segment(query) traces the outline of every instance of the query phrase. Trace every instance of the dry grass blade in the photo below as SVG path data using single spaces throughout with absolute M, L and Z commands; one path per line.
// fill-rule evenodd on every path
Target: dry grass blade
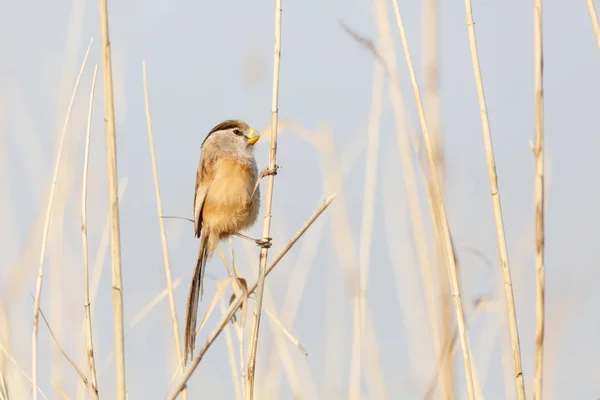
M 93 40 L 91 40 L 84 57 L 72 94 L 65 118 L 63 128 L 58 147 L 53 175 L 44 224 L 39 263 L 39 267 L 35 294 L 33 320 L 32 349 L 32 362 L 33 400 L 38 400 L 38 332 L 40 307 L 43 278 L 45 256 L 52 211 L 55 195 L 64 144 L 71 112 L 79 84 Z
M 40 314 L 52 338 L 62 354 L 75 370 L 82 380 L 85 386 L 89 387 L 90 383 L 86 376 L 76 364 L 68 355 L 64 349 L 60 344 L 48 322 L 43 312 L 40 307 Z
M 485 147 L 492 200 L 500 259 L 504 282 L 504 292 L 506 303 L 508 321 L 512 346 L 514 375 L 519 400 L 525 400 L 525 388 L 522 369 L 521 355 L 515 303 L 504 226 L 495 160 L 484 92 L 473 20 L 471 1 L 465 0 L 465 5 L 472 62 L 480 108 L 480 114 Z
M 276 166 L 278 123 L 278 111 L 279 79 L 281 52 L 281 30 L 282 0 L 276 0 L 275 21 L 275 32 L 273 86 L 272 99 L 270 143 L 269 162 L 269 169 L 274 170 Z M 256 302 L 248 363 L 248 385 L 246 395 L 248 400 L 252 400 L 254 395 L 255 373 L 259 331 L 266 273 L 268 248 L 263 247 L 260 252 L 258 280 L 257 278 L 258 289 L 256 295 Z M 272 202 L 274 185 L 274 175 L 270 175 L 268 179 L 263 230 L 263 238 L 270 238 Z
M 600 50 L 600 25 L 596 11 L 594 3 L 594 0 L 586 0 L 588 9 L 593 27 L 595 36 L 599 50 Z
M 199 364 L 206 352 L 223 329 L 233 317 L 235 313 L 241 306 L 245 298 L 237 297 L 230 307 L 228 312 L 221 320 L 217 326 L 209 336 L 206 342 L 197 355 L 191 363 L 182 380 L 178 384 L 173 392 L 167 399 L 175 400 L 179 392 L 184 389 L 189 379 Z M 313 214 L 305 224 L 287 244 L 279 254 L 266 269 L 266 276 L 272 271 L 279 262 L 331 203 L 335 199 L 336 195 L 334 194 L 325 200 L 324 204 Z M 252 294 L 258 287 L 258 281 L 248 289 L 248 295 Z
M 393 2 L 398 27 L 416 102 L 423 137 L 427 153 L 431 181 L 428 187 L 434 211 L 443 241 L 446 260 L 451 286 L 462 353 L 468 394 L 470 399 L 475 398 L 472 369 L 468 337 L 459 285 L 457 262 L 448 221 L 445 204 L 443 199 L 434 150 L 428 128 L 422 103 L 421 97 L 414 70 L 406 36 L 397 0 Z
M 534 0 L 534 53 L 535 85 L 535 122 L 536 126 L 535 155 L 536 162 L 535 185 L 536 234 L 536 345 L 534 391 L 534 400 L 542 400 L 543 386 L 543 367 L 545 312 L 545 267 L 544 263 L 545 243 L 545 232 L 544 223 L 545 217 L 544 178 L 544 104 L 543 81 L 543 48 L 542 25 L 542 0 Z
M 148 89 L 146 67 L 145 60 L 142 64 L 143 75 L 144 95 L 147 124 L 150 150 L 152 162 L 153 172 L 157 205 L 157 210 L 160 229 L 166 281 L 168 293 L 171 318 L 171 322 L 173 330 L 176 351 L 178 358 L 178 366 L 182 361 L 182 349 L 175 303 L 173 292 L 173 286 L 171 270 L 168 251 L 168 246 L 164 223 L 162 216 L 162 205 L 155 152 L 150 111 Z M 184 400 L 187 398 L 187 391 L 183 390 L 182 396 Z
M 98 391 L 95 360 L 93 345 L 92 320 L 90 299 L 89 276 L 88 247 L 87 234 L 87 189 L 89 158 L 91 131 L 91 127 L 96 81 L 98 69 L 98 65 L 95 65 L 89 101 L 86 139 L 83 174 L 81 223 L 84 276 L 84 291 L 85 295 L 84 304 L 86 328 L 86 341 L 88 365 L 90 370 L 90 376 L 91 380 L 90 391 L 93 398 L 98 400 Z
M 285 328 L 281 322 L 273 313 L 269 311 L 267 307 L 263 307 L 263 311 L 270 317 L 281 330 L 282 332 L 290 341 L 303 355 L 308 356 L 308 353 L 304 347 L 297 338 L 294 337 L 292 333 L 291 333 Z
M 117 400 L 126 400 L 125 356 L 124 339 L 123 294 L 121 264 L 121 252 L 120 233 L 117 166 L 115 121 L 111 50 L 109 36 L 108 11 L 107 0 L 100 0 L 100 20 L 102 39 L 105 123 L 110 207 L 111 233 L 112 288 L 115 353 L 116 392 Z

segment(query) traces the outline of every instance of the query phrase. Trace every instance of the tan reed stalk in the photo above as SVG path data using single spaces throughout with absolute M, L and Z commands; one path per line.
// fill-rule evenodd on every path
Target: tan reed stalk
M 279 85 L 280 62 L 281 56 L 281 34 L 282 0 L 276 0 L 275 21 L 275 35 L 274 56 L 273 79 L 270 141 L 269 164 L 269 168 L 273 171 L 276 167 L 277 142 L 278 124 L 278 107 Z M 254 396 L 255 374 L 259 331 L 266 272 L 266 267 L 268 252 L 268 248 L 262 247 L 260 253 L 258 280 L 258 288 L 256 296 L 256 303 L 254 315 L 253 328 L 250 344 L 248 363 L 248 385 L 246 395 L 248 400 L 253 400 Z M 270 237 L 272 201 L 274 185 L 274 175 L 269 175 L 268 180 L 264 218 L 263 233 L 263 238 Z
M 480 112 L 486 155 L 492 201 L 496 226 L 497 238 L 504 283 L 504 290 L 511 341 L 512 345 L 514 376 L 519 400 L 525 400 L 525 388 L 522 369 L 520 347 L 516 311 L 508 253 L 501 204 L 495 160 L 485 98 L 476 40 L 471 4 L 471 0 L 465 0 L 465 5 L 471 55 L 476 85 L 480 108 Z
M 542 7 L 542 0 L 534 0 L 534 59 L 535 81 L 535 122 L 536 126 L 535 155 L 536 162 L 535 185 L 536 233 L 536 351 L 534 387 L 534 400 L 542 400 L 543 385 L 544 328 L 545 324 L 545 265 L 544 261 L 545 251 L 545 209 L 544 186 L 544 103 L 543 80 L 543 64 Z
M 127 396 L 126 392 L 124 334 L 123 307 L 123 296 L 121 262 L 120 228 L 119 215 L 118 184 L 115 121 L 111 50 L 109 35 L 108 10 L 107 0 L 99 0 L 102 44 L 105 122 L 108 174 L 109 196 L 110 201 L 111 239 L 112 285 L 113 318 L 114 326 L 116 389 L 117 400 L 126 400 Z
M 164 224 L 160 191 L 154 146 L 151 118 L 150 111 L 148 90 L 146 64 L 143 60 L 142 65 L 144 92 L 145 107 L 149 141 L 149 146 L 151 155 L 157 205 L 157 212 L 159 223 L 166 281 L 168 294 L 171 317 L 171 323 L 173 330 L 176 351 L 177 355 L 178 365 L 182 363 L 182 350 L 175 301 L 173 291 L 173 286 L 167 239 Z M 187 392 L 184 388 L 182 392 L 182 398 L 187 400 Z
M 196 357 L 191 363 L 182 380 L 178 384 L 173 392 L 168 397 L 169 400 L 175 400 L 179 392 L 185 387 L 187 382 L 199 364 L 206 352 L 223 329 L 227 323 L 231 320 L 235 313 L 242 305 L 245 300 L 245 296 L 238 296 L 230 307 L 228 313 L 224 316 L 210 335 Z M 337 194 L 331 194 L 322 205 L 308 220 L 304 225 L 284 247 L 282 251 L 275 258 L 266 269 L 265 276 L 267 276 L 294 245 L 333 201 Z M 248 296 L 256 291 L 258 286 L 258 281 L 248 288 Z
M 354 309 L 353 340 L 349 389 L 349 398 L 354 400 L 360 399 L 361 389 L 362 343 L 365 332 L 366 306 L 366 293 L 367 289 L 373 222 L 375 211 L 375 200 L 377 180 L 377 169 L 380 125 L 382 112 L 382 101 L 385 72 L 381 64 L 376 59 L 374 65 L 371 104 L 367 136 L 367 154 L 366 158 L 362 221 L 359 243 L 359 278 L 357 282 L 358 289 L 354 296 Z
M 439 30 L 438 14 L 439 6 L 439 0 L 425 0 L 423 12 L 424 18 L 423 24 L 424 84 L 424 101 L 427 122 L 432 138 L 432 145 L 435 161 L 439 175 L 442 194 L 445 198 L 445 166 L 441 130 L 440 118 L 438 40 Z M 453 330 L 452 304 L 448 301 L 451 295 L 447 283 L 449 279 L 444 262 L 443 245 L 442 240 L 439 235 L 433 235 L 436 245 L 437 267 L 437 296 L 439 300 L 432 305 L 433 314 L 430 318 L 435 319 L 435 326 L 431 326 L 435 353 L 440 354 L 442 344 L 450 340 Z M 455 389 L 454 384 L 455 374 L 454 359 L 450 356 L 444 360 L 440 374 L 440 394 L 442 399 L 450 399 L 455 397 Z M 440 310 L 441 322 L 441 331 L 437 331 L 440 322 L 437 317 L 438 310 Z
M 45 256 L 49 230 L 59 171 L 61 163 L 63 148 L 67 131 L 69 120 L 78 86 L 86 63 L 93 40 L 91 40 L 84 57 L 71 97 L 65 118 L 56 156 L 55 166 L 49 196 L 44 224 L 39 263 L 38 274 L 34 304 L 33 323 L 32 346 L 32 370 L 33 392 L 33 400 L 38 400 L 38 337 L 39 319 L 41 296 Z
M 597 43 L 599 50 L 600 48 L 600 25 L 596 11 L 594 3 L 594 0 L 586 0 L 588 9 L 593 27 L 595 36 Z
M 84 162 L 82 192 L 81 214 L 82 226 L 81 224 L 84 277 L 84 304 L 86 328 L 86 344 L 88 365 L 90 370 L 90 377 L 91 381 L 90 390 L 91 395 L 94 399 L 98 400 L 98 390 L 94 351 L 93 348 L 92 319 L 90 303 L 88 250 L 87 229 L 87 191 L 91 128 L 95 88 L 98 69 L 98 65 L 95 65 L 93 78 L 90 92 L 88 113 L 86 139 Z
M 438 217 L 439 227 L 443 236 L 448 272 L 450 278 L 462 353 L 469 399 L 475 399 L 472 369 L 468 338 L 464 315 L 457 270 L 457 264 L 443 198 L 434 154 L 422 104 L 421 97 L 416 78 L 401 16 L 397 0 L 393 2 L 396 18 L 414 94 L 428 158 L 429 168 L 432 180 L 430 191 L 434 208 Z

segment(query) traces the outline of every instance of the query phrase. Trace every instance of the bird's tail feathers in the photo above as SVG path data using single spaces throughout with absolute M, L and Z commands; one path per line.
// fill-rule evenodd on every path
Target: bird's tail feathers
M 193 276 L 189 291 L 186 312 L 186 322 L 184 336 L 185 345 L 184 364 L 187 364 L 188 356 L 192 357 L 195 345 L 197 316 L 199 303 L 203 294 L 203 283 L 207 261 L 209 253 L 209 242 L 208 244 L 209 232 L 204 228 L 201 236 L 199 249 Z

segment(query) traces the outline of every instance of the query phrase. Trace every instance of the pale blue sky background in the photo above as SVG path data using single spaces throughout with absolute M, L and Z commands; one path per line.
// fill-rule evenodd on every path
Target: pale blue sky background
M 274 1 L 150 1 L 109 2 L 114 63 L 119 177 L 129 180 L 120 209 L 126 325 L 165 285 L 144 111 L 141 60 L 147 61 L 156 151 L 165 214 L 190 216 L 200 144 L 209 129 L 225 118 L 241 118 L 261 130 L 270 121 Z M 60 190 L 68 194 L 63 235 L 51 234 L 42 307 L 54 309 L 49 318 L 67 349 L 81 358 L 82 279 L 79 222 L 82 155 L 88 95 L 94 63 L 101 62 L 97 3 L 78 0 L 43 1 L 0 1 L 0 118 L 1 164 L 0 295 L 19 294 L 9 299 L 13 354 L 26 371 L 30 371 L 30 321 L 41 230 L 33 231 L 38 215 L 45 210 L 56 145 L 73 85 L 90 37 L 95 39 L 73 111 Z M 600 342 L 597 227 L 599 221 L 597 167 L 600 56 L 584 1 L 544 1 L 547 167 L 547 399 L 594 399 L 600 397 Z M 313 130 L 324 121 L 332 126 L 339 155 L 354 141 L 364 146 L 346 178 L 343 194 L 350 215 L 353 239 L 358 242 L 362 212 L 366 133 L 371 97 L 373 58 L 348 37 L 337 24 L 341 20 L 363 35 L 378 39 L 372 0 L 284 2 L 279 115 Z M 534 157 L 527 141 L 533 139 L 533 2 L 476 0 L 473 6 L 513 270 L 526 384 L 532 390 L 534 340 L 533 193 Z M 440 0 L 441 123 L 446 147 L 449 217 L 461 259 L 467 312 L 476 296 L 491 295 L 499 278 L 495 234 L 476 93 L 472 73 L 463 2 Z M 412 303 L 406 292 L 417 287 L 401 170 L 386 84 L 384 119 L 381 124 L 377 194 L 368 296 L 389 398 L 420 399 L 430 378 L 433 361 L 428 336 L 422 297 Z M 334 399 L 347 397 L 352 330 L 352 299 L 347 293 L 329 230 L 324 230 L 292 330 L 310 353 L 307 360 L 289 345 L 295 365 L 309 367 L 319 398 Z M 274 202 L 274 254 L 325 199 L 318 154 L 311 145 L 284 129 L 280 138 Z M 173 367 L 168 362 L 172 340 L 167 303 L 163 302 L 126 336 L 129 399 L 163 399 Z M 98 81 L 92 146 L 89 201 L 90 259 L 94 261 L 104 223 L 107 203 L 101 79 Z M 173 275 L 184 280 L 175 293 L 181 324 L 197 242 L 187 221 L 166 221 Z M 189 383 L 191 392 L 213 399 L 234 399 L 225 344 L 221 337 Z M 103 365 L 113 346 L 108 256 L 100 285 L 95 326 L 101 390 L 111 399 L 114 377 L 112 364 Z M 423 75 L 421 66 L 422 12 L 419 1 L 399 0 L 420 82 Z M 505 399 L 500 348 L 497 340 L 483 389 L 487 399 Z M 268 280 L 276 305 L 281 306 L 299 253 L 299 246 Z M 44 392 L 52 393 L 49 377 L 50 344 L 45 326 L 41 328 L 41 381 Z M 491 336 L 496 315 L 487 313 L 474 325 L 470 333 L 474 348 Z M 402 80 L 413 123 L 418 122 L 394 23 L 393 30 Z M 74 399 L 76 377 L 67 364 L 53 375 Z M 265 371 L 273 340 L 269 330 L 263 329 L 258 375 Z M 462 248 L 474 247 L 494 261 L 495 273 Z M 258 251 L 251 246 L 253 267 L 245 259 L 241 270 L 254 274 Z M 257 152 L 260 167 L 267 164 L 267 136 Z M 223 278 L 225 270 L 215 256 L 208 271 Z M 292 398 L 283 372 L 278 399 Z M 334 345 L 326 336 L 327 327 L 341 324 Z M 394 225 L 396 245 L 390 251 L 387 221 Z M 393 262 L 402 264 L 407 274 L 394 275 Z M 245 256 L 243 244 L 235 242 L 237 254 Z M 214 291 L 211 283 L 201 311 Z M 460 398 L 466 398 L 459 371 Z M 364 398 L 374 398 L 364 385 Z M 251 230 L 258 237 L 261 226 Z

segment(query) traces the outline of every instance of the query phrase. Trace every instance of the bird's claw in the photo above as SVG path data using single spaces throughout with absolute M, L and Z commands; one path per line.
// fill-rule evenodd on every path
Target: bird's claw
M 273 239 L 269 237 L 270 238 L 260 239 L 256 240 L 256 244 L 262 248 L 270 248 L 272 245 L 271 240 Z
M 263 170 L 260 175 L 263 178 L 267 176 L 273 175 L 273 176 L 277 175 L 277 170 L 278 172 L 279 166 L 275 164 L 274 168 L 268 168 L 268 167 Z

